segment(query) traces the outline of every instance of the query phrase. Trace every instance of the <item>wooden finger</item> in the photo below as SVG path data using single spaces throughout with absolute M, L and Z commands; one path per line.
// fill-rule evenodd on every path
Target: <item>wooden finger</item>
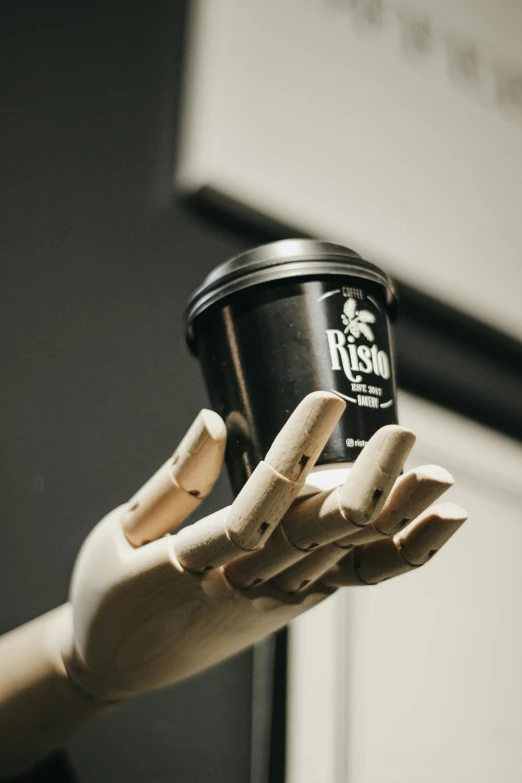
M 393 534 L 402 529 L 425 510 L 453 485 L 453 478 L 445 469 L 434 465 L 427 465 L 413 469 L 398 478 L 393 487 L 378 517 L 370 524 L 335 542 L 338 547 L 349 548 L 374 541 Z
M 245 550 L 254 550 L 266 541 L 301 489 L 309 473 L 325 446 L 334 428 L 345 409 L 345 402 L 337 395 L 327 392 L 314 392 L 306 397 L 297 407 L 274 441 L 264 460 L 257 467 L 230 507 L 226 523 L 228 535 L 237 544 Z
M 229 506 L 196 522 L 179 531 L 172 540 L 175 555 L 182 568 L 196 573 L 203 573 L 243 555 L 244 551 L 227 536 L 225 522 Z
M 409 430 L 398 425 L 388 425 L 378 430 L 370 440 L 355 462 L 345 482 L 339 490 L 339 498 L 344 515 L 354 524 L 363 526 L 374 520 L 380 512 L 395 482 L 402 470 L 405 462 L 415 442 L 415 435 Z
M 394 536 L 393 540 L 404 561 L 415 567 L 423 565 L 435 555 L 440 549 L 454 534 L 468 518 L 466 511 L 456 504 L 450 503 L 442 503 L 427 511 L 404 529 Z
M 131 544 L 138 546 L 161 537 L 178 526 L 199 504 L 212 488 L 221 470 L 226 444 L 226 427 L 220 416 L 213 411 L 204 409 L 198 415 L 173 455 L 138 491 L 127 504 L 122 517 L 122 525 L 125 535 Z
M 239 556 L 256 549 L 266 542 L 298 494 L 308 474 L 324 447 L 334 427 L 345 409 L 345 403 L 336 395 L 324 392 L 316 392 L 307 396 L 296 409 L 275 440 L 264 461 L 259 464 L 232 504 L 217 521 L 213 514 L 211 524 L 204 520 L 183 530 L 177 535 L 174 543 L 176 555 L 183 566 L 189 570 L 199 572 L 225 565 Z
M 344 484 L 333 491 L 320 493 L 304 500 L 284 518 L 282 525 L 287 539 L 297 548 L 306 551 L 356 533 L 366 526 L 381 509 L 416 439 L 412 432 L 397 425 L 389 425 L 378 430 L 356 460 Z
M 309 554 L 274 578 L 271 583 L 284 593 L 293 594 L 309 589 L 327 571 L 346 555 L 344 551 L 332 544 L 328 544 Z
M 270 579 L 294 563 L 306 557 L 307 553 L 293 546 L 286 537 L 282 525 L 279 524 L 264 546 L 253 552 L 246 554 L 228 563 L 224 570 L 226 576 L 230 583 L 238 587 L 245 589 L 256 587 Z
M 339 487 L 331 491 L 322 492 L 305 499 L 289 511 L 281 523 L 286 538 L 296 549 L 305 552 L 309 552 L 346 534 L 361 529 L 345 516 L 341 505 Z
M 467 519 L 467 513 L 456 504 L 444 503 L 427 510 L 400 532 L 393 536 L 374 542 L 355 547 L 320 579 L 321 583 L 333 587 L 350 585 L 375 584 L 407 572 L 424 564 L 442 547 Z

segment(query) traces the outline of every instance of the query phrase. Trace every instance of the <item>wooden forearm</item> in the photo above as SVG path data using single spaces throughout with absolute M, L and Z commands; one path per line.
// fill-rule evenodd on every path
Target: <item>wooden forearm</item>
M 0 637 L 0 777 L 17 774 L 28 768 L 61 744 L 79 728 L 109 710 L 115 703 L 96 700 L 83 692 L 67 677 L 59 652 L 60 636 L 67 627 L 70 606 L 66 604 Z

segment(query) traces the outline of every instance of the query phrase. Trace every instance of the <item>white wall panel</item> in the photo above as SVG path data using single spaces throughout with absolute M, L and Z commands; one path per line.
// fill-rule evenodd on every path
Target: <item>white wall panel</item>
M 467 508 L 471 518 L 427 567 L 376 587 L 346 589 L 291 625 L 289 783 L 507 783 L 518 783 L 522 778 L 522 627 L 520 601 L 522 593 L 522 528 L 520 510 L 522 503 L 522 451 L 519 444 L 414 397 L 402 395 L 401 421 L 415 430 L 419 437 L 410 464 L 434 462 L 448 466 L 457 481 L 447 497 Z M 323 692 L 320 685 L 323 670 L 326 678 Z M 313 756 L 314 763 L 301 763 Z M 317 774 L 323 764 L 324 776 Z
M 260 212 L 323 237 L 350 244 L 401 279 L 521 339 L 522 241 L 522 4 L 512 0 L 216 0 L 196 0 L 188 61 L 184 135 L 179 182 L 190 191 L 206 185 Z

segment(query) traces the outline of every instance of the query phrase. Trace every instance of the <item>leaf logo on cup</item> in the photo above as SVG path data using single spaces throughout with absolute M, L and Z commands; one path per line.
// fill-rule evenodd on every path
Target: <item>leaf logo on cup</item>
M 357 301 L 353 298 L 349 298 L 345 303 L 341 318 L 345 326 L 344 333 L 350 333 L 354 338 L 358 338 L 361 334 L 370 342 L 374 342 L 375 339 L 373 331 L 369 325 L 375 323 L 375 316 L 369 310 L 357 310 Z

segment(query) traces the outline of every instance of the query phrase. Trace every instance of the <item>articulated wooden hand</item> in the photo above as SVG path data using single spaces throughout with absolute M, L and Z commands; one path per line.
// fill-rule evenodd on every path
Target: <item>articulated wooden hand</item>
M 428 508 L 453 482 L 444 469 L 430 465 L 400 475 L 415 436 L 400 426 L 387 426 L 375 434 L 351 470 L 343 487 L 302 498 L 305 481 L 346 405 L 337 395 L 319 392 L 309 395 L 297 408 L 232 505 L 170 535 L 209 492 L 221 468 L 225 444 L 225 426 L 216 413 L 202 411 L 173 456 L 128 503 L 114 510 L 95 527 L 82 547 L 74 570 L 69 603 L 50 614 L 38 637 L 54 662 L 53 671 L 75 691 L 72 726 L 79 725 L 84 702 L 95 715 L 97 706 L 116 701 L 146 689 L 162 687 L 192 675 L 256 642 L 344 585 L 373 584 L 421 566 L 446 542 L 467 517 L 453 503 Z M 13 669 L 16 643 L 7 657 Z M 0 682 L 0 731 L 2 726 L 2 687 Z M 3 643 L 0 639 L 0 680 Z M 10 692 L 7 701 L 14 703 L 16 695 Z M 67 700 L 57 711 L 69 709 Z
M 232 505 L 172 535 L 164 536 L 209 492 L 221 466 L 226 429 L 215 413 L 202 412 L 173 458 L 129 502 L 106 517 L 86 540 L 75 569 L 71 593 L 72 630 L 64 656 L 68 675 L 86 692 L 100 699 L 118 699 L 145 689 L 164 686 L 193 674 L 245 648 L 328 596 L 337 585 L 373 583 L 423 564 L 464 521 L 465 515 L 452 504 L 424 511 L 452 482 L 443 469 L 429 466 L 398 477 L 415 438 L 411 432 L 395 425 L 378 431 L 355 465 L 344 487 L 303 500 L 289 510 L 345 407 L 343 401 L 333 394 L 314 393 L 301 403 Z

